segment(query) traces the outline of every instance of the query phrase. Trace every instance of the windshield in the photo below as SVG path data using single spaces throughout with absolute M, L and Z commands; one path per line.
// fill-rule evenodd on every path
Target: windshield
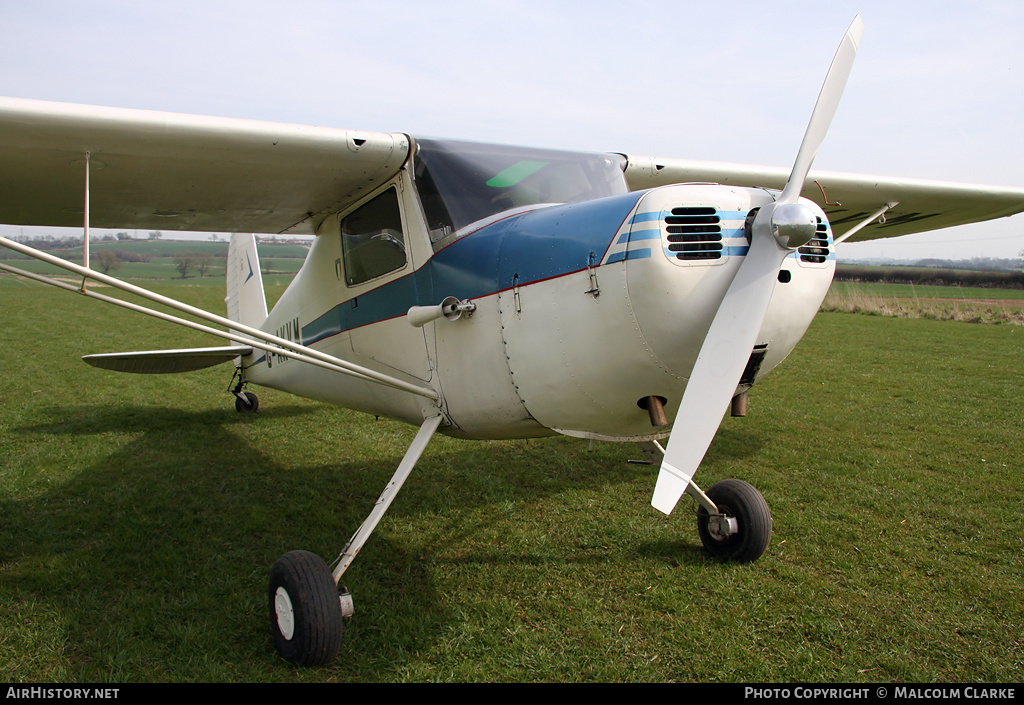
M 427 218 L 431 241 L 435 243 L 471 223 L 511 209 L 540 204 L 579 202 L 628 192 L 622 168 L 623 158 L 617 155 L 580 153 L 515 147 L 446 140 L 416 139 L 418 147 L 415 164 L 415 183 Z

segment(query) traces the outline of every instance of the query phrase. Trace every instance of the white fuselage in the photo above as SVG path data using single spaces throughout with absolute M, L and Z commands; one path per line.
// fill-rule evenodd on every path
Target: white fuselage
M 668 427 L 654 428 L 640 401 L 652 395 L 663 398 L 670 419 L 674 414 L 710 324 L 748 248 L 743 222 L 751 210 L 772 201 L 774 194 L 766 190 L 704 184 L 669 186 L 568 205 L 543 205 L 514 209 L 433 242 L 409 167 L 362 203 L 386 191 L 401 211 L 401 239 L 406 263 L 364 281 L 351 282 L 343 234 L 361 205 L 323 221 L 304 265 L 265 322 L 264 330 L 299 340 L 322 351 L 437 390 L 447 423 L 440 430 L 451 435 L 485 439 L 540 436 L 556 433 L 611 440 L 641 440 L 667 436 Z M 808 327 L 831 282 L 835 266 L 830 229 L 820 208 L 808 202 L 821 219 L 819 238 L 786 259 L 757 342 L 765 347 L 759 375 L 771 370 L 791 352 Z M 397 418 L 418 425 L 435 405 L 430 400 L 284 358 L 255 356 L 245 361 L 248 381 L 374 414 Z M 440 319 L 415 328 L 404 314 L 410 307 L 436 305 L 449 296 L 472 301 L 477 309 L 457 320 Z

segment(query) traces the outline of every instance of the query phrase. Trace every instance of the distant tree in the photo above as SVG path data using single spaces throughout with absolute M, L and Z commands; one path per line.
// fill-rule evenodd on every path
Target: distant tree
M 118 249 L 113 251 L 122 262 L 140 263 L 141 262 L 149 262 L 150 258 L 148 255 L 130 250 L 122 249 Z
M 121 268 L 121 261 L 115 253 L 108 249 L 100 249 L 95 252 L 92 258 L 95 268 L 105 274 Z
M 158 231 L 149 231 L 148 236 L 150 240 L 154 240 L 162 238 L 162 232 Z
M 133 238 L 126 232 L 119 232 L 115 235 L 118 241 L 129 240 Z
M 195 255 L 188 252 L 179 252 L 174 257 L 174 265 L 181 275 L 182 280 L 186 278 L 189 270 L 195 266 Z
M 269 274 L 272 270 L 274 264 L 273 260 L 262 260 L 263 274 Z
M 194 266 L 200 277 L 203 278 L 209 269 L 214 259 L 213 255 L 207 252 L 203 252 L 194 254 Z

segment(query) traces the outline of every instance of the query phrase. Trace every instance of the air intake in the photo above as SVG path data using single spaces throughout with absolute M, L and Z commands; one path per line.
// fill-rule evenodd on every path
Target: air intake
M 665 217 L 665 221 L 669 251 L 675 253 L 676 258 L 684 261 L 715 260 L 722 258 L 722 231 L 717 210 L 713 207 L 679 207 L 672 209 L 671 214 Z
M 817 264 L 822 264 L 826 262 L 830 252 L 828 241 L 828 224 L 819 217 L 817 220 L 817 227 L 815 236 L 804 246 L 798 248 L 799 257 L 801 262 Z

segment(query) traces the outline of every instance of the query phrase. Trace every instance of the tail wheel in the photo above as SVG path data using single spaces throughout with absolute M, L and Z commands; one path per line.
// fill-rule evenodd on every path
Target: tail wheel
M 235 398 L 235 405 L 237 413 L 255 413 L 259 407 L 259 401 L 257 395 L 251 392 L 244 392 L 245 402 L 241 397 L 237 396 Z
M 772 530 L 772 520 L 768 505 L 758 490 L 748 483 L 735 479 L 728 479 L 715 484 L 706 493 L 724 516 L 734 518 L 737 524 L 735 533 L 724 534 L 717 529 L 716 522 L 702 506 L 698 513 L 698 529 L 705 548 L 716 557 L 738 562 L 751 562 L 759 558 L 769 546 Z
M 337 655 L 342 635 L 342 614 L 337 587 L 326 563 L 318 556 L 307 551 L 292 551 L 280 557 L 271 569 L 268 593 L 269 613 L 276 648 L 283 658 L 301 666 L 318 666 L 330 661 Z

